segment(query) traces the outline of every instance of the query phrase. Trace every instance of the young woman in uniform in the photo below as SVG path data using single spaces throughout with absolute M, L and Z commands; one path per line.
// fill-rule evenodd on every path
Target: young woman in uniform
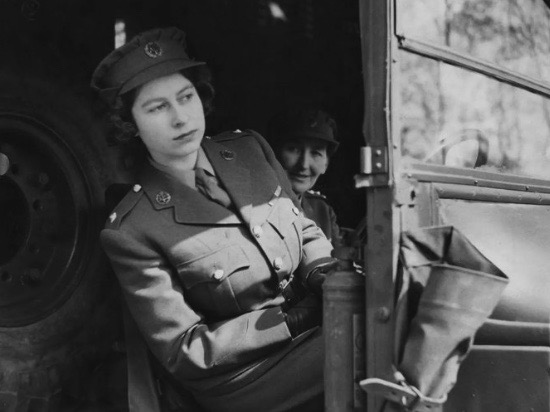
M 296 305 L 285 297 L 288 285 L 297 282 L 319 297 L 326 270 L 334 263 L 331 244 L 316 225 L 304 216 L 285 174 L 266 141 L 256 132 L 237 130 L 210 137 L 205 136 L 205 110 L 212 96 L 212 89 L 204 79 L 205 64 L 190 59 L 185 50 L 184 33 L 174 28 L 148 30 L 106 56 L 93 74 L 92 86 L 113 108 L 113 120 L 134 142 L 144 146 L 146 153 L 134 186 L 113 211 L 100 238 L 120 283 L 129 314 L 126 320 L 138 327 L 127 333 L 130 407 L 131 411 L 172 410 L 185 410 L 189 393 L 202 411 L 317 411 L 323 408 L 323 355 L 320 306 Z M 146 393 L 160 393 L 160 405 Z M 136 349 L 140 340 L 145 341 L 144 350 Z

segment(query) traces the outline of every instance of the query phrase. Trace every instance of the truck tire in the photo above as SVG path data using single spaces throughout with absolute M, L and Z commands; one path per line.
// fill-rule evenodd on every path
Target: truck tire
M 120 331 L 117 290 L 97 238 L 106 218 L 103 202 L 105 189 L 116 177 L 114 157 L 106 143 L 105 134 L 91 110 L 90 97 L 69 84 L 60 84 L 37 75 L 2 69 L 0 76 L 0 151 L 7 160 L 7 170 L 0 178 L 0 411 L 54 411 L 77 410 L 73 406 L 91 401 L 101 403 L 103 394 L 91 393 L 90 382 L 94 382 L 93 371 L 102 367 L 116 356 L 116 344 Z

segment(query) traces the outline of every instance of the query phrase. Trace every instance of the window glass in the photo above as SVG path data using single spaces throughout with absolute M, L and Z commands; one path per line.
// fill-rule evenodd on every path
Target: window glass
M 462 53 L 486 60 L 522 74 L 541 80 L 550 81 L 550 11 L 543 0 L 396 0 L 397 8 L 397 32 L 406 37 L 442 46 L 446 46 Z
M 402 157 L 408 161 L 417 161 L 458 167 L 475 168 L 534 177 L 550 178 L 550 101 L 540 96 L 479 74 L 404 51 L 400 51 L 399 62 L 401 73 L 398 83 L 401 101 L 398 113 L 400 117 L 400 136 Z

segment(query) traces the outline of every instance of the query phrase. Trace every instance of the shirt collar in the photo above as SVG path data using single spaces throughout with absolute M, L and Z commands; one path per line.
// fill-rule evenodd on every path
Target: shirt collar
M 177 174 L 170 168 L 155 161 L 152 157 L 148 157 L 148 160 L 151 165 L 158 170 L 166 174 L 171 176 L 181 183 L 196 190 L 195 177 L 195 170 L 177 171 Z M 198 151 L 196 165 L 195 163 L 195 168 L 199 167 L 204 169 L 208 173 L 213 176 L 215 175 L 212 165 L 208 159 L 201 145 Z
M 214 176 L 216 175 L 214 171 L 213 167 L 206 154 L 202 146 L 199 149 L 196 163 L 195 168 L 201 168 L 211 175 Z

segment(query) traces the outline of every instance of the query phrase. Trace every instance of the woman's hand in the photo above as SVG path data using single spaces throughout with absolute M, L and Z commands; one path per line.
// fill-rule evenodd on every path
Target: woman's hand
M 318 296 L 318 297 L 322 297 L 322 286 L 329 272 L 337 268 L 338 264 L 338 259 L 334 259 L 333 261 L 329 262 L 317 267 L 310 272 L 306 277 L 305 281 L 306 287 Z
M 320 306 L 315 307 L 294 307 L 283 313 L 286 323 L 292 337 L 293 339 L 304 332 L 322 324 L 322 310 Z

